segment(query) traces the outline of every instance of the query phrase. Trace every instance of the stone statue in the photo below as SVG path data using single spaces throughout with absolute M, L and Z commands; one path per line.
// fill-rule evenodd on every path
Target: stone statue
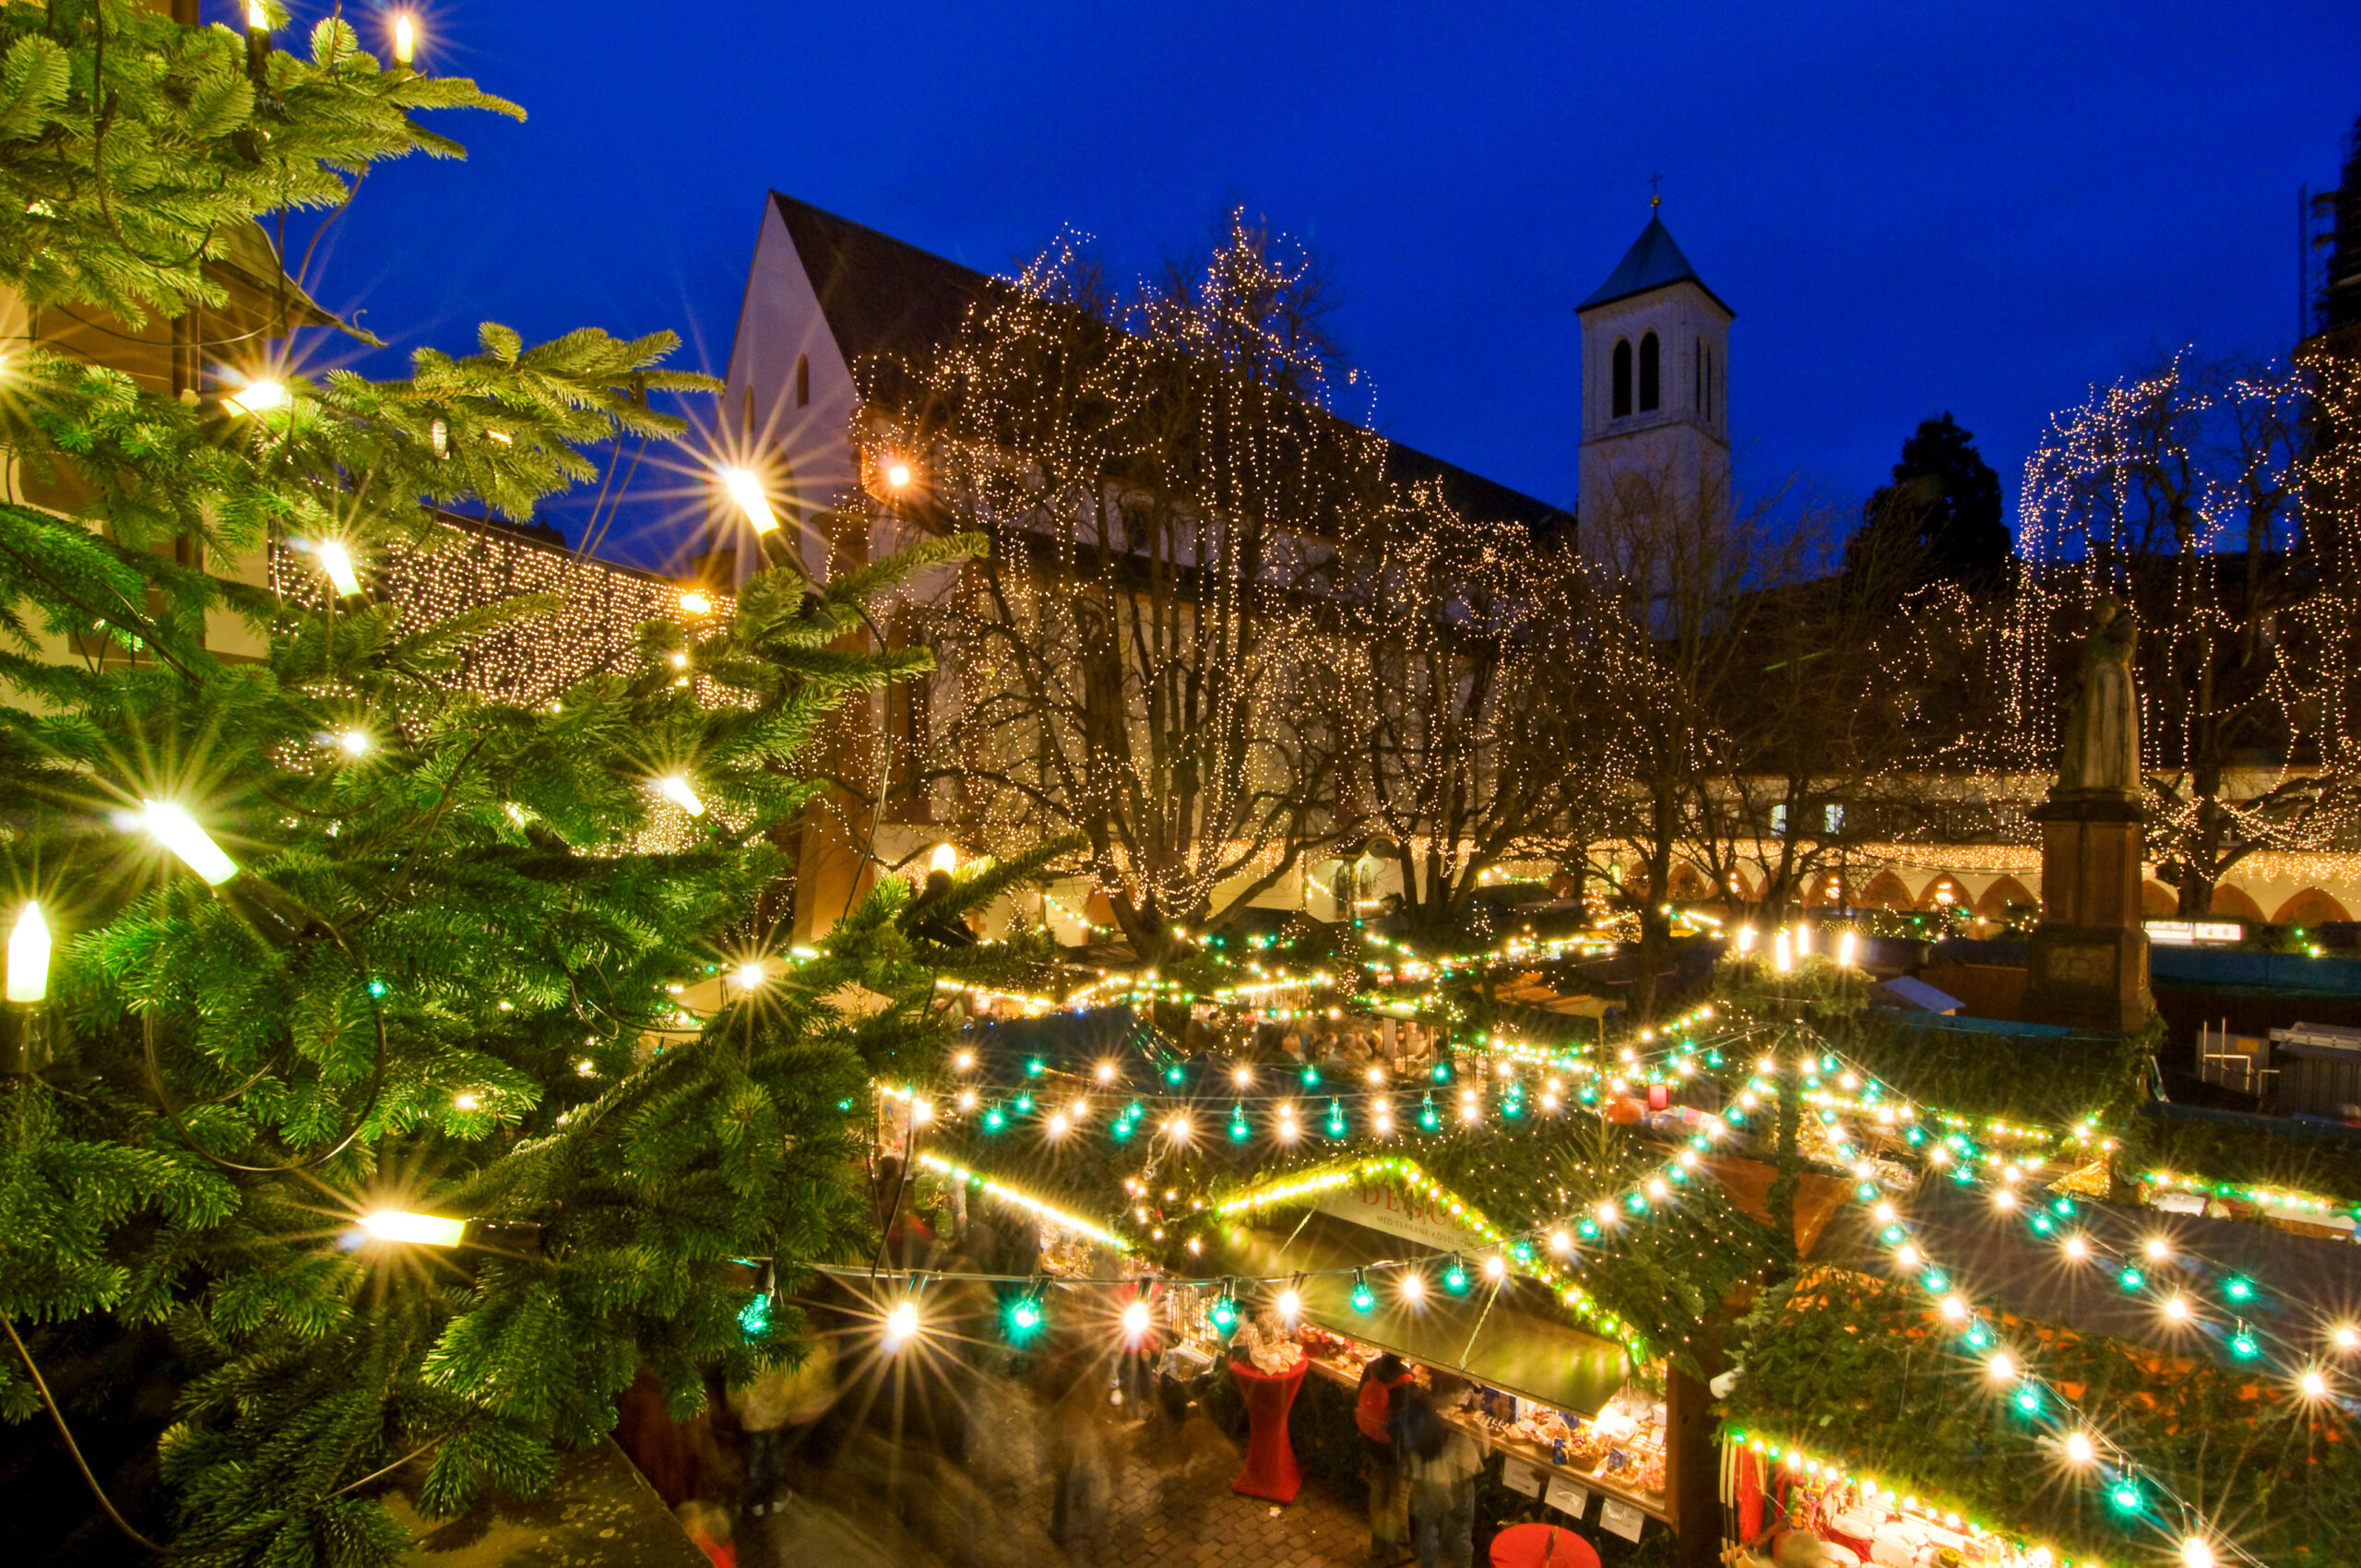
M 2069 706 L 2058 788 L 2061 794 L 2116 796 L 2137 803 L 2145 792 L 2140 760 L 2139 709 L 2131 666 L 2138 631 L 2130 608 L 2112 598 L 2102 598 L 2094 609 L 2092 626 L 2082 646 L 2079 686 Z

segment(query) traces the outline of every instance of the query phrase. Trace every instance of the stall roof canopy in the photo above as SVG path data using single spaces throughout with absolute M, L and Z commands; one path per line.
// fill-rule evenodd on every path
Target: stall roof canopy
M 1925 1252 L 1950 1271 L 1970 1300 L 1993 1303 L 2030 1320 L 2233 1365 L 2219 1338 L 2175 1325 L 2157 1310 L 2154 1294 L 2124 1290 L 2112 1265 L 2071 1260 L 2056 1242 L 2034 1238 L 2022 1215 L 1999 1211 L 1987 1198 L 1943 1184 L 1929 1187 L 1909 1205 Z M 2243 1221 L 2082 1204 L 2071 1222 L 2108 1256 L 2136 1258 L 2159 1279 L 2177 1282 L 2206 1301 L 2208 1319 L 2225 1317 L 2224 1285 L 2233 1272 L 2254 1281 L 2255 1294 L 2238 1311 L 2249 1323 L 2308 1342 L 2321 1324 L 2343 1321 L 2361 1300 L 2361 1249 L 2348 1242 L 2302 1236 Z M 1863 1209 L 1848 1206 L 1815 1254 L 1815 1260 L 1888 1277 L 1892 1265 Z M 2152 1238 L 2162 1238 L 2171 1249 L 2172 1262 L 2149 1265 L 2143 1252 Z
M 1351 1277 L 1314 1271 L 1348 1269 L 1382 1261 L 1436 1256 L 1423 1246 L 1316 1212 L 1285 1231 L 1242 1229 L 1232 1233 L 1221 1265 L 1241 1276 L 1283 1276 L 1297 1271 L 1316 1274 L 1299 1287 L 1307 1320 L 1336 1334 L 1375 1345 L 1431 1366 L 1455 1369 L 1475 1381 L 1571 1411 L 1594 1412 L 1621 1386 L 1627 1374 L 1620 1345 L 1566 1324 L 1548 1291 L 1536 1281 L 1511 1277 L 1497 1291 L 1478 1275 L 1465 1297 L 1450 1297 L 1437 1285 L 1417 1307 L 1406 1304 L 1384 1274 L 1372 1278 L 1378 1303 L 1367 1313 L 1351 1307 Z

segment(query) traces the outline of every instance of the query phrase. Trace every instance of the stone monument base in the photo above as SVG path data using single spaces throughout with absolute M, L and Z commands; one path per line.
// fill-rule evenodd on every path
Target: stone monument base
M 2043 824 L 2043 918 L 2031 939 L 2024 1016 L 2029 1020 L 2111 1032 L 2129 1032 L 2143 1028 L 2153 1007 L 2141 897 L 2144 816 L 2137 802 L 2118 792 L 2058 789 L 2033 814 Z

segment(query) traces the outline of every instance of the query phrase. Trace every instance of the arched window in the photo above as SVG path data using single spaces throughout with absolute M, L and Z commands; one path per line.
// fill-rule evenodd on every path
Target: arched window
M 798 408 L 807 406 L 810 400 L 810 378 L 808 356 L 799 355 L 795 364 L 794 378 L 795 404 Z
M 1629 417 L 1632 410 L 1632 374 L 1631 348 L 1628 339 L 1619 339 L 1612 351 L 1612 418 Z
M 1655 333 L 1650 332 L 1643 336 L 1639 350 L 1639 395 L 1638 407 L 1641 411 L 1655 411 L 1659 408 L 1660 360 L 1659 341 Z

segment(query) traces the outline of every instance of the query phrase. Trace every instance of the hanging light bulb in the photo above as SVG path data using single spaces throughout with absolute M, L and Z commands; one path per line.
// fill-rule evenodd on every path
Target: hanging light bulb
M 1351 1304 L 1356 1311 L 1366 1313 L 1373 1309 L 1376 1300 L 1373 1290 L 1367 1281 L 1364 1270 L 1355 1269 L 1354 1283 L 1350 1298 Z
M 1121 1328 L 1127 1340 L 1136 1342 L 1148 1334 L 1152 1320 L 1149 1305 L 1144 1298 L 1135 1298 L 1123 1307 L 1121 1316 Z
M 2217 1558 L 2211 1545 L 2201 1538 L 2193 1536 L 2183 1538 L 2179 1547 L 2180 1561 L 2184 1568 L 2216 1568 Z
M 720 469 L 719 477 L 724 489 L 744 516 L 757 535 L 766 535 L 780 527 L 760 476 L 745 468 L 731 466 Z
M 45 1000 L 53 939 L 38 901 L 28 901 L 12 931 L 7 946 L 5 995 L 9 1003 L 34 1004 Z
M 328 540 L 319 542 L 314 552 L 321 568 L 340 598 L 349 599 L 358 597 L 362 590 L 347 547 L 339 540 Z
M 670 774 L 657 780 L 656 787 L 658 792 L 693 816 L 702 816 L 706 807 L 683 777 Z
M 888 1350 L 896 1350 L 918 1334 L 920 1324 L 918 1305 L 913 1298 L 905 1297 L 895 1304 L 884 1318 L 884 1344 Z
M 2095 1459 L 2095 1448 L 2090 1437 L 2084 1431 L 2077 1431 L 2069 1435 L 2065 1442 L 2064 1452 L 2069 1461 L 2077 1466 L 2087 1466 Z
M 1301 1299 L 1299 1291 L 1292 1287 L 1282 1291 L 1276 1300 L 1276 1307 L 1282 1318 L 1291 1323 L 1301 1314 Z
M 148 830 L 210 885 L 219 886 L 239 873 L 237 866 L 184 809 L 171 802 L 143 801 L 143 822 Z

